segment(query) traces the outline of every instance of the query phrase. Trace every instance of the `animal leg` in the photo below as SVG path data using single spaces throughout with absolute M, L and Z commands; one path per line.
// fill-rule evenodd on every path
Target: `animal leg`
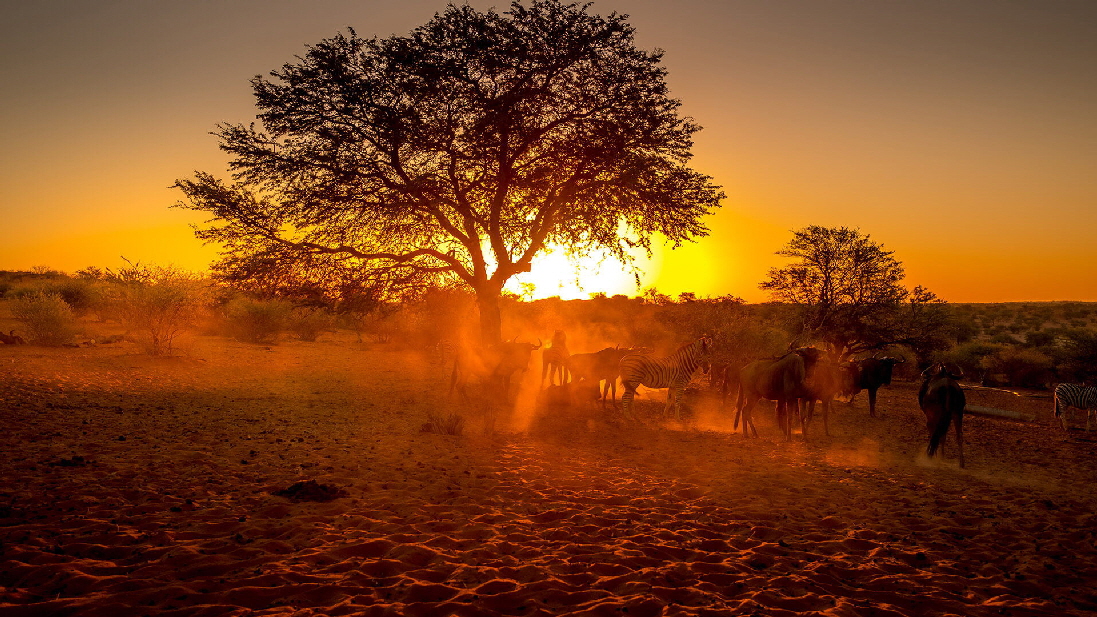
M 684 388 L 685 387 L 677 387 L 673 388 L 674 398 L 674 406 L 675 418 L 677 421 L 681 421 L 681 400 Z M 1088 428 L 1088 422 L 1087 425 Z
M 750 433 L 748 431 L 748 427 L 752 424 L 751 419 L 751 412 L 754 405 L 756 402 L 748 397 L 744 401 L 741 409 L 737 410 L 735 427 L 738 427 L 738 421 L 741 415 L 743 426 L 743 433 L 744 437 L 750 437 Z
M 624 390 L 621 401 L 622 405 L 622 414 L 626 419 L 631 420 L 635 419 L 631 411 L 632 404 L 636 391 L 637 384 L 623 383 Z
M 782 400 L 777 400 L 775 403 L 775 415 L 778 426 L 785 436 L 787 441 L 791 439 L 791 429 L 788 420 L 788 410 L 786 401 Z
M 743 408 L 745 403 L 744 398 L 745 395 L 741 383 L 740 386 L 737 390 L 735 409 L 735 413 L 733 425 L 733 433 L 738 427 Z M 744 434 L 745 432 L 745 426 L 744 428 Z
M 825 435 L 829 438 L 829 412 L 831 407 L 832 401 L 822 401 L 823 418 Z
M 872 417 L 876 417 L 876 411 L 877 389 L 870 389 L 868 392 L 869 399 L 870 415 Z
M 957 413 L 954 421 L 959 453 L 959 463 L 961 468 L 965 468 L 965 464 L 963 450 L 963 433 L 962 429 L 963 413 L 961 412 Z

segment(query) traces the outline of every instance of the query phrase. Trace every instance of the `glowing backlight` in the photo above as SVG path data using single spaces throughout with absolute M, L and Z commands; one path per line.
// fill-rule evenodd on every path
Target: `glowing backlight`
M 506 290 L 528 299 L 537 299 L 558 296 L 565 300 L 586 299 L 595 293 L 636 295 L 638 291 L 632 269 L 611 256 L 597 253 L 584 257 L 568 257 L 563 249 L 556 248 L 537 257 L 533 262 L 531 271 L 512 278 L 506 286 Z M 641 283 L 658 271 L 658 264 L 652 260 L 640 259 L 638 263 L 642 269 Z

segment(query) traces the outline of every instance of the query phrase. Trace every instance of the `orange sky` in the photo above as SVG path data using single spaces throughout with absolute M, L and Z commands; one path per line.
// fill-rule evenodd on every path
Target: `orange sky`
M 641 47 L 665 49 L 671 90 L 705 129 L 697 137 L 695 167 L 715 177 L 729 196 L 721 212 L 709 221 L 713 234 L 691 247 L 657 256 L 645 281 L 669 293 L 734 294 L 755 302 L 766 299 L 757 287 L 792 229 L 814 224 L 857 227 L 893 250 L 906 267 L 909 285 L 923 284 L 950 301 L 1097 300 L 1097 92 L 1097 4 L 1086 1 L 1025 2 L 932 0 L 873 2 L 856 0 L 677 2 L 597 0 L 593 11 L 629 13 Z M 116 267 L 122 259 L 203 269 L 215 255 L 191 236 L 192 213 L 167 208 L 181 196 L 166 187 L 197 169 L 221 173 L 226 162 L 209 133 L 218 122 L 250 122 L 255 112 L 248 82 L 350 24 L 362 35 L 405 33 L 445 6 L 440 2 L 233 0 L 214 2 L 12 2 L 0 23 L 0 217 L 6 233 L 0 248 L 0 269 L 27 269 L 40 264 L 70 272 L 89 265 Z M 635 293 L 635 289 L 604 275 L 586 279 L 584 292 Z M 542 296 L 552 284 L 552 262 L 532 275 Z

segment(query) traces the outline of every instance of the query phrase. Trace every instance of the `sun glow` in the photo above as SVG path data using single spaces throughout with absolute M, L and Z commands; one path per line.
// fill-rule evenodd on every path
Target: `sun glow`
M 528 300 L 539 299 L 557 296 L 565 300 L 586 299 L 595 293 L 636 295 L 639 291 L 631 268 L 615 258 L 606 254 L 596 252 L 588 256 L 568 258 L 565 249 L 556 247 L 534 259 L 530 272 L 515 276 L 508 283 L 505 289 Z M 641 268 L 641 283 L 659 268 L 653 260 L 639 259 L 638 264 Z

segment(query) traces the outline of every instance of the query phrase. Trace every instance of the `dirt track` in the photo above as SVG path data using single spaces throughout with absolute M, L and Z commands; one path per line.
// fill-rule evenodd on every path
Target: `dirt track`
M 649 402 L 645 425 L 609 424 L 600 410 L 555 411 L 520 421 L 502 418 L 496 437 L 483 436 L 473 413 L 463 438 L 419 433 L 427 409 L 447 407 L 438 367 L 417 356 L 339 342 L 256 347 L 203 338 L 189 359 L 153 360 L 123 348 L 64 349 L 0 348 L 0 413 L 11 447 L 0 463 L 0 613 L 16 615 L 239 614 L 533 615 L 538 614 L 656 615 L 752 613 L 770 615 L 1020 615 L 1089 614 L 1097 610 L 1096 516 L 1097 445 L 1077 430 L 1068 435 L 1050 422 L 1049 402 L 992 392 L 969 392 L 970 402 L 1039 414 L 1036 424 L 972 417 L 966 423 L 968 470 L 957 469 L 953 441 L 943 462 L 921 460 L 926 435 L 911 383 L 899 383 L 881 392 L 882 418 L 868 418 L 865 400 L 836 405 L 829 439 L 814 425 L 808 443 L 779 441 L 765 411 L 757 411 L 762 440 L 726 433 L 727 417 L 711 403 L 694 399 L 690 424 L 662 426 Z M 326 503 L 295 502 L 270 494 L 305 478 L 342 487 L 349 496 Z

